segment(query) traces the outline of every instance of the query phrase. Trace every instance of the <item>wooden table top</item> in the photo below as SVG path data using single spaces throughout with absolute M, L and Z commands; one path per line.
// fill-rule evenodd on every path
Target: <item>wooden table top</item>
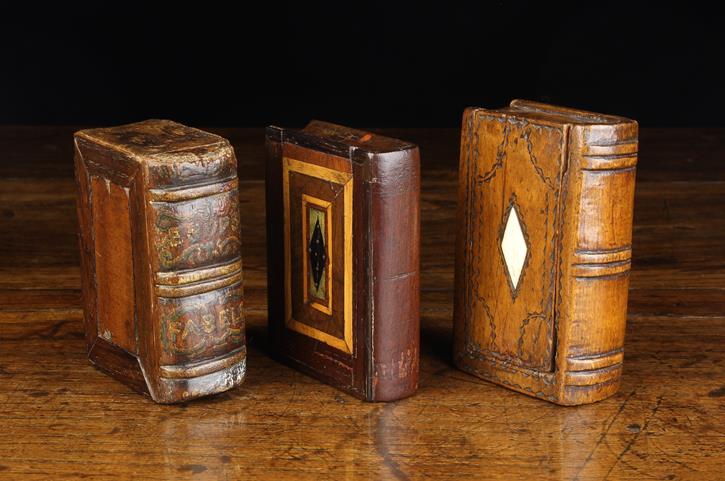
M 82 334 L 72 155 L 72 128 L 1 127 L 0 136 L 0 479 L 253 479 L 414 479 L 597 480 L 602 479 L 725 480 L 725 129 L 642 129 L 635 206 L 634 249 L 622 388 L 616 397 L 591 405 L 567 409 L 524 396 L 459 372 L 451 363 L 455 199 L 459 135 L 456 129 L 388 129 L 381 132 L 419 143 L 422 154 L 422 353 L 420 390 L 415 397 L 391 404 L 365 404 L 271 360 L 265 353 L 266 321 L 263 172 L 264 150 L 262 129 L 213 129 L 233 141 L 239 161 L 249 352 L 247 382 L 240 388 L 215 397 L 176 406 L 157 405 L 93 368 L 86 359 Z

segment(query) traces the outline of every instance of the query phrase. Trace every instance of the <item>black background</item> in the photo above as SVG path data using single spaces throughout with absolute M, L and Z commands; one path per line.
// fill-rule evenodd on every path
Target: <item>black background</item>
M 527 98 L 636 118 L 644 126 L 723 126 L 725 76 L 722 69 L 725 33 L 722 18 L 696 4 L 582 2 L 566 5 L 543 2 L 419 2 L 414 4 L 341 2 L 323 6 L 300 1 L 292 3 L 175 3 L 163 7 L 123 3 L 86 6 L 74 3 L 51 11 L 42 5 L 26 4 L 21 10 L 4 8 L 0 17 L 0 123 L 102 125 L 162 117 L 198 126 L 300 126 L 313 117 L 361 127 L 406 126 L 458 126 L 464 106 L 500 107 L 513 98 Z

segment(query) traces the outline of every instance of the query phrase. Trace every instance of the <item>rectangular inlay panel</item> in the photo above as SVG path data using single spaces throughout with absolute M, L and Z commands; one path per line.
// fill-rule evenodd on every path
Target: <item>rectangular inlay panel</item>
M 284 230 L 285 255 L 286 324 L 288 328 L 349 354 L 353 347 L 352 313 L 352 176 L 348 173 L 285 157 L 283 161 Z
M 303 272 L 307 273 L 304 278 L 303 283 L 304 302 L 328 315 L 332 314 L 332 249 L 332 203 L 304 194 L 302 198 L 303 253 Z

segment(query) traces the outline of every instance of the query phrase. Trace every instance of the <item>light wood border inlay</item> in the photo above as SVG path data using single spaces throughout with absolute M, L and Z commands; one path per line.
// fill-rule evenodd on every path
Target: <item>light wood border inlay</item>
M 287 327 L 306 336 L 311 337 L 351 355 L 353 346 L 352 311 L 352 192 L 353 186 L 351 174 L 300 161 L 287 157 L 283 157 L 284 244 L 285 280 L 285 314 Z M 291 268 L 290 209 L 289 172 L 296 172 L 323 180 L 343 185 L 343 206 L 344 278 L 344 289 L 343 293 L 344 305 L 343 314 L 344 330 L 344 339 L 336 337 L 296 320 L 292 317 L 291 292 Z

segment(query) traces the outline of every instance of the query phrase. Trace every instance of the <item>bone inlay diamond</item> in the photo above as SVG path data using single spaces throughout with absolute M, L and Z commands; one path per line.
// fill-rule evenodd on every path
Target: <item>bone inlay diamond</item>
M 506 225 L 501 243 L 501 248 L 509 277 L 515 291 L 518 285 L 526 258 L 528 248 L 520 222 L 518 213 L 514 204 L 512 205 L 506 222 Z

